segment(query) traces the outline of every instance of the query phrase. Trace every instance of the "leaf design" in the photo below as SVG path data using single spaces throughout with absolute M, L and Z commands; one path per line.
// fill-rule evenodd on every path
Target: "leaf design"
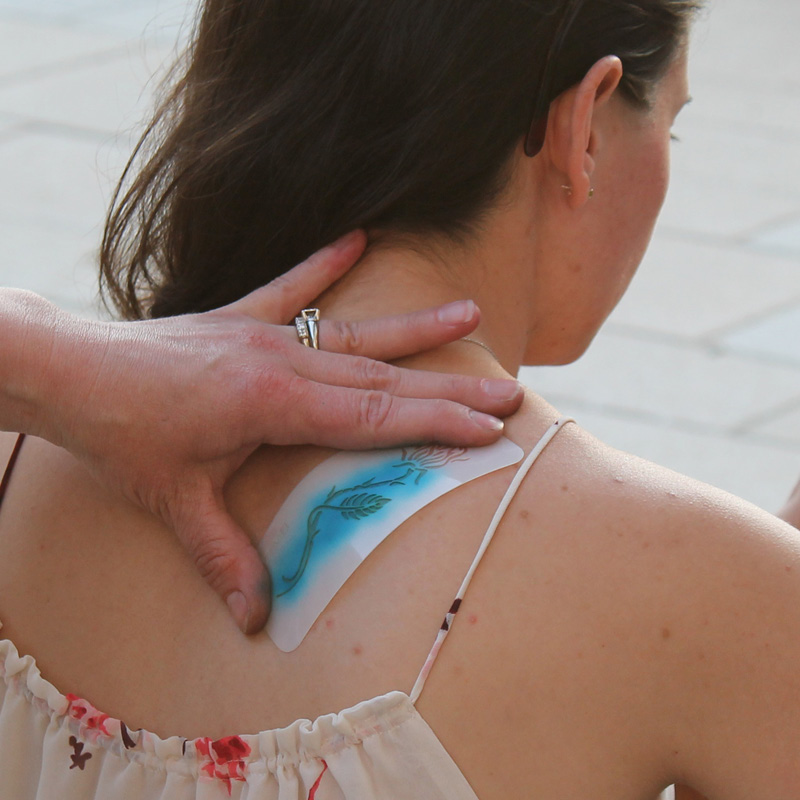
M 413 448 L 406 448 L 402 449 L 401 463 L 395 466 L 412 466 L 417 469 L 426 470 L 442 468 L 452 462 L 469 460 L 468 448 L 449 448 L 433 445 Z
M 383 497 L 376 494 L 360 493 L 346 498 L 342 501 L 340 510 L 343 517 L 346 519 L 358 520 L 363 519 L 377 512 L 390 502 L 390 498 Z
M 360 490 L 390 485 L 405 485 L 405 481 L 414 473 L 414 468 L 408 468 L 404 475 L 378 481 L 373 476 L 358 485 L 337 490 L 335 485 L 331 487 L 324 502 L 313 509 L 306 520 L 306 541 L 298 566 L 293 574 L 281 576 L 286 584 L 282 591 L 276 593 L 276 597 L 282 597 L 291 591 L 301 579 L 307 567 L 312 552 L 314 540 L 320 532 L 319 522 L 324 511 L 339 512 L 346 520 L 361 520 L 377 512 L 391 500 L 376 494 L 358 491 Z M 357 492 L 340 501 L 337 499 L 350 492 Z

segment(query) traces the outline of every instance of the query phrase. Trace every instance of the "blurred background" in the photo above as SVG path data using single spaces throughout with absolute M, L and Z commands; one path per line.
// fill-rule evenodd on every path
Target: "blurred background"
M 694 31 L 690 69 L 694 102 L 682 112 L 674 131 L 672 187 L 649 252 L 629 291 L 585 357 L 569 367 L 524 369 L 522 380 L 607 442 L 733 492 L 775 512 L 800 476 L 800 47 L 800 4 L 795 0 L 712 0 Z M 190 28 L 192 4 L 182 0 L 0 0 L 0 285 L 32 289 L 75 313 L 97 317 L 95 261 L 105 207 L 151 103 L 157 78 Z

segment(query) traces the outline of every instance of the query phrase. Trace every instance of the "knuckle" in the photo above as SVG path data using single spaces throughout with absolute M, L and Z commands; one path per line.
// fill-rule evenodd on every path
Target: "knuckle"
M 265 288 L 275 300 L 279 302 L 288 298 L 293 288 L 293 281 L 287 272 L 274 278 Z
M 359 324 L 348 321 L 337 321 L 333 323 L 333 330 L 343 352 L 354 354 L 361 352 L 363 345 L 363 337 L 361 333 Z
M 395 382 L 394 378 L 395 372 L 391 366 L 383 362 L 364 358 L 358 360 L 355 365 L 356 373 L 361 385 L 383 391 L 389 391 L 394 388 Z
M 312 403 L 312 384 L 305 378 L 296 374 L 291 376 L 286 380 L 282 380 L 280 386 L 280 392 L 285 400 L 286 404 L 291 407 L 304 408 L 308 406 Z
M 236 404 L 252 402 L 263 403 L 265 397 L 277 403 L 285 396 L 287 385 L 294 373 L 290 357 L 286 354 L 280 341 L 274 342 L 269 334 L 256 328 L 240 333 L 236 347 L 215 371 L 214 391 L 218 396 Z
M 358 415 L 358 421 L 359 425 L 373 431 L 378 431 L 385 427 L 392 418 L 395 405 L 394 398 L 386 392 L 375 390 L 366 392 L 361 402 Z
M 264 365 L 248 369 L 241 369 L 239 377 L 239 385 L 238 389 L 240 397 L 253 402 L 262 407 L 266 399 L 278 406 L 286 395 L 289 383 L 288 376 L 281 371 L 269 365 Z
M 456 375 L 452 375 L 447 378 L 442 388 L 445 397 L 449 398 L 462 397 L 466 397 L 474 394 L 474 389 L 477 384 L 475 379 Z
M 268 325 L 258 323 L 254 323 L 241 328 L 238 332 L 238 336 L 234 343 L 235 347 L 245 354 L 249 354 L 253 351 L 260 353 L 273 351 L 281 344 L 277 337 L 273 335 Z
M 220 591 L 235 575 L 237 568 L 237 559 L 231 548 L 231 542 L 217 523 L 217 517 L 212 511 L 211 493 L 206 484 L 206 480 L 198 477 L 175 495 L 167 499 L 162 506 L 162 514 L 170 523 L 182 544 L 193 560 L 198 572 L 215 590 Z
M 461 421 L 466 418 L 469 412 L 468 408 L 452 401 L 442 399 L 428 400 L 430 412 L 430 416 L 442 423 L 453 424 Z
M 268 297 L 270 305 L 275 311 L 276 316 L 283 320 L 292 317 L 297 311 L 297 290 L 296 277 L 287 272 L 273 279 L 264 289 L 264 299 Z
M 236 558 L 226 550 L 223 542 L 215 538 L 206 537 L 196 544 L 194 552 L 194 558 L 198 571 L 205 580 L 216 589 L 220 589 L 225 583 L 230 581 L 236 570 Z
M 273 385 L 273 390 L 276 394 L 273 404 L 278 413 L 273 415 L 277 422 L 271 427 L 269 443 L 274 445 L 301 444 L 314 442 L 314 434 L 308 439 L 310 431 L 324 431 L 326 426 L 325 420 L 320 418 L 320 411 L 312 383 L 300 376 L 294 375 Z

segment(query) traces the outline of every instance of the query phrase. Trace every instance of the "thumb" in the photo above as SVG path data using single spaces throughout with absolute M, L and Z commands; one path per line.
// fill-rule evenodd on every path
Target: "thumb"
M 199 502 L 193 497 L 190 512 L 175 524 L 176 533 L 194 561 L 199 573 L 227 605 L 232 616 L 243 633 L 251 635 L 263 630 L 269 616 L 271 604 L 271 578 L 257 551 L 248 537 L 228 513 L 221 497 L 212 495 Z

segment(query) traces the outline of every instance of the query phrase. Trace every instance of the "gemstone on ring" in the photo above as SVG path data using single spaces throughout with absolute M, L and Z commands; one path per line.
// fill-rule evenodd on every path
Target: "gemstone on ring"
M 298 336 L 301 342 L 306 346 L 310 346 L 309 334 L 306 322 L 302 317 L 297 317 L 295 320 L 295 325 Z
M 303 345 L 315 349 L 319 349 L 319 328 L 318 324 L 320 317 L 319 309 L 302 309 L 301 315 L 295 318 L 295 324 L 298 336 Z

